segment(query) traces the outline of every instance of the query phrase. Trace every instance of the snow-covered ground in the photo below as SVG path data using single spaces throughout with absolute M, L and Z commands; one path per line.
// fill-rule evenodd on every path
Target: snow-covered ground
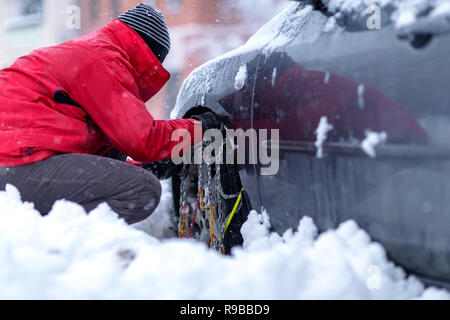
M 245 239 L 244 248 L 234 250 L 233 255 L 226 257 L 207 249 L 204 245 L 191 240 L 159 239 L 124 223 L 106 205 L 102 205 L 88 215 L 78 205 L 63 201 L 57 202 L 49 216 L 41 217 L 31 204 L 22 202 L 18 191 L 9 185 L 7 190 L 0 193 L 0 299 L 20 298 L 31 299 L 264 299 L 421 299 L 449 299 L 450 293 L 434 288 L 426 288 L 414 277 L 407 277 L 403 271 L 387 260 L 384 249 L 378 244 L 370 241 L 370 237 L 353 222 L 346 222 L 337 229 L 318 235 L 316 227 L 311 219 L 303 217 L 297 230 L 289 231 L 281 237 L 268 231 L 270 223 L 267 213 L 252 212 L 242 230 Z M 168 211 L 171 207 L 169 186 L 164 184 L 165 195 L 159 209 L 149 221 L 140 224 L 139 228 L 149 230 L 160 238 L 169 235 L 154 226 L 171 227 Z

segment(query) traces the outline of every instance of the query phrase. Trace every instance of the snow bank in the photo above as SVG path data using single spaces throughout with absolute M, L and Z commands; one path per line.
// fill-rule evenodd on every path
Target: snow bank
M 423 285 L 413 277 L 406 278 L 405 273 L 387 260 L 385 252 L 379 244 L 371 242 L 367 234 L 358 228 L 354 222 L 346 222 L 337 229 L 317 236 L 317 229 L 310 218 L 303 218 L 297 230 L 287 232 L 282 236 L 269 233 L 269 215 L 252 212 L 242 230 L 245 240 L 245 248 L 234 250 L 232 257 L 225 257 L 192 240 L 158 240 L 124 223 L 104 204 L 87 215 L 80 206 L 64 201 L 57 202 L 48 217 L 41 217 L 31 204 L 21 202 L 19 193 L 14 187 L 8 186 L 6 191 L 0 193 L 0 298 L 49 299 L 261 299 L 304 299 L 327 298 L 367 299 L 450 298 L 448 292 L 434 288 L 424 289 Z

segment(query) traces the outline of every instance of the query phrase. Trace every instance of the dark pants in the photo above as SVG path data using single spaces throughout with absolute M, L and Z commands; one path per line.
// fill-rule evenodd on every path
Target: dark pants
M 4 190 L 7 184 L 13 184 L 21 193 L 23 201 L 33 202 L 37 210 L 44 215 L 48 214 L 56 200 L 63 199 L 69 200 L 80 204 L 89 212 L 105 201 L 123 219 L 130 224 L 144 220 L 151 215 L 158 205 L 161 197 L 161 186 L 159 181 L 151 172 L 115 159 L 90 155 L 76 154 L 66 154 L 52 157 L 36 163 L 16 167 L 0 168 L 0 190 Z

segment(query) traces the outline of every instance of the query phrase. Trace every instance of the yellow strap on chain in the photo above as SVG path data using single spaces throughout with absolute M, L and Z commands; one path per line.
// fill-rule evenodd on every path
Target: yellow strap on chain
M 210 236 L 211 240 L 210 243 L 210 247 L 212 247 L 214 239 L 214 234 L 213 217 L 213 207 L 211 204 L 209 208 L 210 212 Z
M 182 216 L 182 220 L 179 232 L 178 233 L 178 237 L 180 238 L 184 238 L 186 233 L 187 226 L 186 224 L 187 216 L 185 212 L 185 209 L 187 205 L 185 205 L 185 207 L 183 209 Z
M 207 209 L 207 207 L 204 201 L 205 191 L 203 188 L 201 191 L 200 204 L 200 208 L 202 211 L 206 211 Z
M 239 206 L 242 200 L 242 192 L 244 191 L 243 187 L 240 193 L 232 211 L 228 219 L 224 230 L 224 234 L 225 234 L 230 225 L 232 220 L 234 217 L 235 213 L 236 213 Z

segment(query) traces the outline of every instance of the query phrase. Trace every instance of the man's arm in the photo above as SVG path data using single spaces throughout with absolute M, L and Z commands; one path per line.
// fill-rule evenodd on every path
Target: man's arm
M 201 127 L 201 123 L 191 119 L 169 120 L 155 120 L 147 110 L 145 104 L 139 97 L 139 90 L 133 77 L 125 66 L 101 60 L 80 72 L 69 88 L 71 93 L 87 111 L 92 119 L 101 129 L 115 148 L 137 161 L 150 162 L 170 158 L 172 150 L 180 141 L 171 141 L 172 133 L 178 129 L 185 129 L 194 139 L 194 127 L 197 125 Z

